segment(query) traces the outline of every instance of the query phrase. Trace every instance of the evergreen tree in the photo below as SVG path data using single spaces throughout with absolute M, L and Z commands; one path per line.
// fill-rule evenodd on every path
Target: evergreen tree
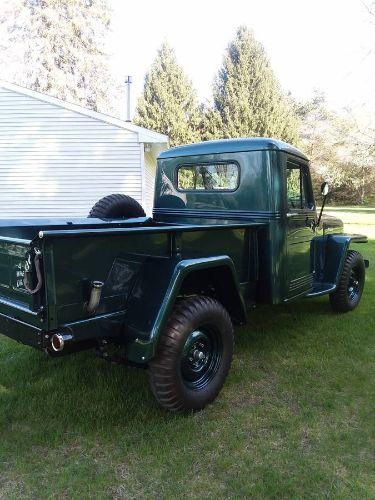
M 110 80 L 105 51 L 105 39 L 109 28 L 110 14 L 107 0 L 9 0 L 0 18 L 0 64 L 2 77 L 16 84 L 97 110 L 108 111 L 108 91 Z
M 225 137 L 225 135 L 223 131 L 224 127 L 222 117 L 218 110 L 208 105 L 201 105 L 200 110 L 201 117 L 200 126 L 200 132 L 202 140 L 206 140 L 219 139 Z
M 263 47 L 246 27 L 239 27 L 235 39 L 229 45 L 225 53 L 223 63 L 214 84 L 214 107 L 220 115 L 222 123 L 222 130 L 219 129 L 217 116 L 208 113 L 208 128 L 214 129 L 214 135 L 225 137 L 265 136 L 278 138 L 289 142 L 296 143 L 298 136 L 298 122 L 292 107 L 282 92 Z
M 145 77 L 144 88 L 137 105 L 135 122 L 139 125 L 165 134 L 169 136 L 171 146 L 175 145 L 194 142 L 200 140 L 199 128 L 200 114 L 195 91 L 183 70 L 178 64 L 173 50 L 167 43 L 163 43 L 149 71 Z

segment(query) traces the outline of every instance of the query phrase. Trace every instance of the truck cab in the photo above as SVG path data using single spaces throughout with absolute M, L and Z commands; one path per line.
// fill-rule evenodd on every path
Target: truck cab
M 193 224 L 231 224 L 241 222 L 259 224 L 258 228 L 251 231 L 245 251 L 249 252 L 249 278 L 255 271 L 258 282 L 257 292 L 252 299 L 274 304 L 329 290 L 334 285 L 328 282 L 322 284 L 324 263 L 318 260 L 322 244 L 318 238 L 323 239 L 329 234 L 343 234 L 343 223 L 337 218 L 323 218 L 318 225 L 317 208 L 313 193 L 308 159 L 302 152 L 288 144 L 277 140 L 260 138 L 213 141 L 170 149 L 159 156 L 155 191 L 154 220 L 160 223 Z M 244 282 L 244 276 L 239 275 L 240 282 Z

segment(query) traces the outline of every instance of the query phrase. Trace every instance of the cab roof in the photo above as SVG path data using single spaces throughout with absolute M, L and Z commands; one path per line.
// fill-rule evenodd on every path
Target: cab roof
M 301 151 L 287 143 L 276 139 L 258 137 L 256 138 L 245 138 L 231 139 L 215 140 L 179 146 L 164 151 L 159 155 L 159 159 L 199 155 L 215 154 L 250 151 L 273 150 L 284 151 L 304 159 L 309 160 Z

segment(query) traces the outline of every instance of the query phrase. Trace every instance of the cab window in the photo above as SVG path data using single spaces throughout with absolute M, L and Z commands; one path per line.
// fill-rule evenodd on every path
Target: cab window
M 237 189 L 239 181 L 239 166 L 235 163 L 221 163 L 217 164 L 185 165 L 180 166 L 177 171 L 177 185 L 179 190 L 186 191 L 195 190 L 218 191 L 232 191 Z
M 313 208 L 313 204 L 311 199 L 309 187 L 309 179 L 307 170 L 304 166 L 291 162 L 287 162 L 286 174 L 287 196 L 288 210 L 309 209 Z

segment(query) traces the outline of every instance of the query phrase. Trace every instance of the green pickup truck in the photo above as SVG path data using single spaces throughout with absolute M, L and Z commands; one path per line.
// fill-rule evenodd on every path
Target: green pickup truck
M 0 332 L 20 342 L 40 349 L 52 356 L 60 356 L 90 348 L 109 361 L 126 363 L 148 369 L 152 391 L 160 405 L 169 410 L 198 410 L 214 400 L 222 387 L 231 365 L 234 339 L 233 325 L 246 323 L 248 310 L 260 303 L 276 305 L 327 294 L 334 312 L 341 313 L 353 310 L 360 302 L 368 264 L 359 253 L 350 249 L 351 242 L 366 243 L 366 236 L 344 234 L 342 221 L 317 213 L 307 158 L 291 145 L 272 139 L 252 138 L 204 142 L 170 149 L 160 154 L 157 169 L 153 217 L 146 217 L 141 206 L 130 197 L 119 194 L 110 195 L 97 202 L 86 219 L 29 219 L 0 221 Z M 322 187 L 323 205 L 329 188 L 325 183 Z

